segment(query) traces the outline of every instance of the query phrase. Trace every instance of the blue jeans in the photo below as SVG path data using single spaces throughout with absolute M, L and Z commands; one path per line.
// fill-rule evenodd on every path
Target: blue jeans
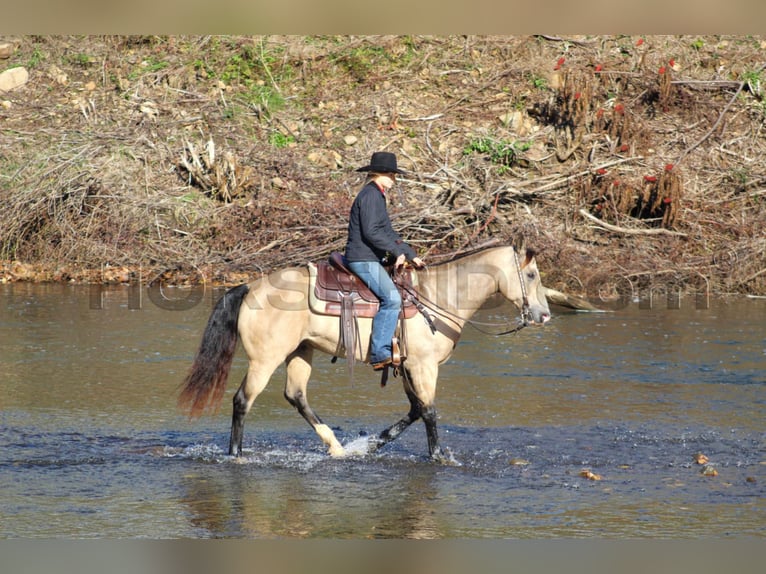
M 373 319 L 372 334 L 370 344 L 370 363 L 376 363 L 392 357 L 392 347 L 391 340 L 394 335 L 402 303 L 401 297 L 395 285 L 383 266 L 376 261 L 347 261 L 347 265 L 370 289 L 380 300 L 379 310 Z

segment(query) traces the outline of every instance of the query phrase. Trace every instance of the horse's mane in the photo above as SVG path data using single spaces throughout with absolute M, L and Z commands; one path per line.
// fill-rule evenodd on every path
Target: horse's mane
M 493 244 L 476 247 L 477 248 L 466 251 L 461 251 L 454 253 L 446 259 L 437 263 L 428 266 L 434 268 L 444 266 L 487 251 L 494 249 L 506 247 L 514 247 L 509 243 L 491 243 Z M 536 251 L 530 248 L 526 248 L 525 254 L 520 254 L 520 256 L 525 257 L 527 261 L 532 259 L 537 254 Z
M 446 259 L 437 263 L 430 265 L 432 267 L 437 267 L 442 266 L 459 261 L 466 258 L 471 257 L 489 250 L 501 247 L 507 247 L 511 245 L 501 243 L 496 244 L 486 245 L 465 251 L 459 251 L 452 254 Z
M 430 266 L 435 267 L 450 264 L 486 251 L 500 247 L 506 247 L 509 245 L 503 244 L 493 244 L 478 247 L 467 251 L 460 251 L 452 253 L 444 260 Z

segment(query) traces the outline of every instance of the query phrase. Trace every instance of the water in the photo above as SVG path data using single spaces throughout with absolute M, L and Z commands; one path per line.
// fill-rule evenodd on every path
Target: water
M 145 298 L 138 309 L 125 288 L 106 290 L 101 309 L 95 309 L 87 286 L 0 284 L 0 538 L 350 538 L 702 538 L 728 535 L 763 537 L 766 532 L 766 329 L 766 301 L 742 298 L 712 301 L 709 310 L 682 303 L 681 309 L 639 309 L 637 304 L 611 314 L 581 314 L 558 309 L 548 326 L 496 338 L 467 327 L 451 361 L 442 368 L 437 396 L 441 440 L 456 463 L 445 467 L 427 461 L 424 427 L 418 421 L 399 439 L 372 456 L 364 453 L 364 435 L 378 433 L 407 412 L 407 402 L 396 379 L 382 390 L 373 371 L 357 367 L 355 384 L 349 384 L 344 363 L 318 354 L 309 390 L 313 407 L 356 454 L 338 461 L 327 457 L 317 436 L 282 396 L 284 371 L 280 369 L 247 416 L 243 459 L 227 457 L 231 395 L 245 371 L 244 353 L 238 352 L 225 402 L 218 414 L 190 422 L 175 406 L 178 386 L 190 364 L 211 307 L 211 296 L 187 311 L 164 311 Z M 515 316 L 507 306 L 480 311 L 482 321 L 503 321 Z M 694 462 L 697 452 L 710 458 L 706 466 Z M 602 480 L 581 476 L 586 470 Z

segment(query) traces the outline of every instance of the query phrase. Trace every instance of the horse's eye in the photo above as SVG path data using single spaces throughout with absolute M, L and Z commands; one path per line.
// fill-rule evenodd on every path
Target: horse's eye
M 531 271 L 527 273 L 527 276 L 530 280 L 534 280 L 536 275 L 534 271 Z

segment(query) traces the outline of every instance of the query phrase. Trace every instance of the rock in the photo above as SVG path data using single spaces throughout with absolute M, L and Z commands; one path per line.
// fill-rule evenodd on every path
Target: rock
M 29 76 L 28 71 L 23 67 L 16 67 L 3 71 L 5 72 L 0 73 L 0 92 L 7 92 L 19 88 L 27 83 Z
M 701 471 L 701 475 L 709 477 L 714 477 L 718 476 L 718 471 L 712 465 L 706 464 L 702 467 Z
M 498 118 L 503 125 L 512 131 L 522 136 L 527 134 L 529 131 L 528 125 L 530 125 L 522 112 L 518 110 L 514 110 L 501 115 Z
M 8 42 L 0 42 L 0 59 L 6 59 L 10 57 L 14 54 L 16 47 L 14 43 Z
M 705 464 L 710 461 L 709 460 L 709 459 L 705 454 L 701 453 L 696 453 L 693 457 L 696 463 L 701 465 Z
M 139 110 L 147 117 L 151 119 L 155 119 L 159 113 L 157 106 L 157 104 L 151 101 L 147 101 L 139 105 Z
M 307 157 L 308 160 L 318 166 L 330 169 L 334 169 L 342 167 L 342 157 L 335 150 L 316 150 L 309 153 Z
M 357 143 L 358 139 L 356 136 L 350 135 L 348 135 L 343 138 L 344 142 L 347 146 L 351 146 Z
M 13 280 L 28 280 L 31 274 L 31 270 L 25 264 L 18 261 L 14 261 L 11 265 L 10 273 Z
M 52 65 L 48 71 L 48 75 L 58 84 L 63 86 L 68 83 L 68 76 L 61 69 L 54 65 Z
M 279 189 L 288 189 L 288 185 L 282 178 L 278 177 L 275 177 L 271 179 L 271 183 L 272 187 Z
M 512 123 L 514 115 L 517 112 L 508 112 L 498 116 L 498 120 L 505 126 L 507 127 Z
M 580 476 L 589 480 L 598 481 L 602 480 L 602 476 L 598 474 L 594 473 L 588 469 L 584 469 L 580 472 Z

